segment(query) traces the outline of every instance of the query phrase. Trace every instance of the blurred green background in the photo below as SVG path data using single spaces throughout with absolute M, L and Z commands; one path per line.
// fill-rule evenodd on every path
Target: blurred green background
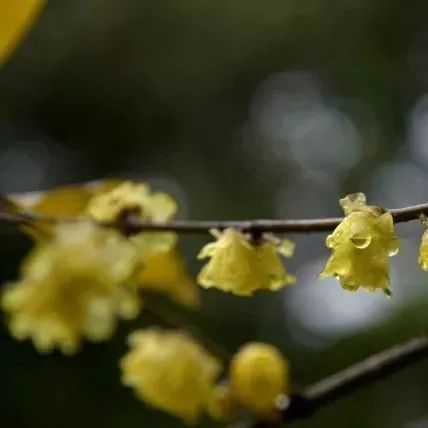
M 312 217 L 339 215 L 338 198 L 355 191 L 364 191 L 371 202 L 391 208 L 428 201 L 428 2 L 420 0 L 241 0 L 50 0 L 28 37 L 0 73 L 0 192 L 39 190 L 66 183 L 121 176 L 148 180 L 154 188 L 167 190 L 180 202 L 180 217 L 196 219 Z M 249 300 L 211 291 L 204 293 L 204 311 L 196 316 L 172 309 L 233 350 L 248 339 L 275 343 L 290 358 L 295 387 L 308 384 L 378 350 L 422 331 L 428 324 L 428 276 L 416 264 L 421 227 L 415 222 L 397 227 L 403 241 L 401 254 L 392 260 L 392 299 L 362 291 L 358 293 L 343 292 L 334 280 L 319 281 L 317 277 L 328 254 L 323 245 L 324 235 L 289 236 L 297 241 L 297 253 L 287 266 L 300 279 L 297 285 L 276 293 L 261 293 Z M 74 359 L 56 353 L 40 357 L 29 344 L 12 341 L 3 322 L 0 329 L 0 425 L 21 428 L 89 428 L 179 427 L 182 423 L 142 404 L 119 381 L 118 359 L 126 352 L 125 334 L 148 321 L 143 317 L 133 324 L 123 324 L 111 343 L 86 346 Z M 428 428 L 428 362 L 423 362 L 375 386 L 367 387 L 318 412 L 311 420 L 293 423 L 296 428 L 371 427 Z M 0 273 L 4 281 L 16 277 L 19 260 L 30 245 L 16 230 L 3 226 Z M 193 275 L 200 266 L 194 255 L 207 238 L 185 236 L 181 245 Z

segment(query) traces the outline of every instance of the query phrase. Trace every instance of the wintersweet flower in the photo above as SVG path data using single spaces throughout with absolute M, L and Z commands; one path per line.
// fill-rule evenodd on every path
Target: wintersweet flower
M 112 188 L 107 188 L 106 190 L 94 195 L 90 200 L 87 207 L 87 212 L 91 217 L 100 222 L 110 223 L 116 221 L 124 214 L 131 213 L 139 217 L 142 221 L 163 222 L 169 220 L 176 214 L 177 208 L 176 202 L 168 194 L 161 192 L 151 192 L 149 187 L 143 183 L 137 183 L 126 181 Z
M 188 422 L 196 422 L 204 410 L 215 385 L 216 380 L 221 370 L 221 364 L 198 343 L 187 334 L 177 331 L 168 331 L 155 328 L 136 331 L 129 336 L 129 344 L 131 349 L 121 361 L 122 379 L 124 384 L 135 389 L 136 394 L 145 402 L 155 407 L 159 408 Z
M 428 271 L 428 227 L 427 218 L 424 214 L 422 217 L 421 215 L 421 220 L 424 225 L 426 229 L 422 236 L 421 241 L 418 262 L 422 270 Z
M 194 308 L 199 305 L 199 292 L 187 274 L 182 260 L 178 251 L 178 238 L 175 233 L 167 232 L 142 232 L 130 237 L 131 241 L 137 246 L 140 258 L 140 267 L 136 272 L 134 278 L 136 285 L 142 288 L 166 294 L 179 303 Z M 151 192 L 148 186 L 143 183 L 127 182 L 112 183 L 106 186 L 98 186 L 101 190 L 90 199 L 86 212 L 97 221 L 109 223 L 119 220 L 122 215 L 129 214 L 136 215 L 141 221 L 164 222 L 172 219 L 178 209 L 176 203 L 167 193 L 157 192 Z
M 263 415 L 270 415 L 275 409 L 275 403 L 277 398 L 282 394 L 286 394 L 289 390 L 289 364 L 276 347 L 268 344 L 255 342 L 244 345 L 232 359 L 230 367 L 230 385 L 233 396 L 244 406 L 256 413 Z
M 399 240 L 395 233 L 392 215 L 387 212 L 383 214 L 380 208 L 367 205 L 365 195 L 361 193 L 349 195 L 339 201 L 344 210 L 346 217 L 326 240 L 326 246 L 332 249 L 333 253 L 329 259 L 320 277 L 325 278 L 332 275 L 338 278 L 342 287 L 347 290 L 356 291 L 360 287 L 373 291 L 377 289 L 381 289 L 388 293 L 389 277 L 389 257 L 396 255 L 399 250 Z
M 215 287 L 224 291 L 245 296 L 251 295 L 254 291 L 264 289 L 277 290 L 288 284 L 294 283 L 296 278 L 288 273 L 283 264 L 280 255 L 291 257 L 295 246 L 288 241 L 282 241 L 269 237 L 262 238 L 261 242 L 252 243 L 251 238 L 240 231 L 233 229 L 227 229 L 222 232 L 214 231 L 217 241 L 206 245 L 202 248 L 198 256 L 199 259 L 210 258 L 209 262 L 204 266 L 198 276 L 198 283 L 205 288 Z
M 39 352 L 48 352 L 57 347 L 66 354 L 72 354 L 77 350 L 83 337 L 93 341 L 102 341 L 111 337 L 119 318 L 129 319 L 135 317 L 139 311 L 140 303 L 135 292 L 127 284 L 135 269 L 138 258 L 135 246 L 114 231 L 99 228 L 87 223 L 74 223 L 55 227 L 55 235 L 49 241 L 38 241 L 36 246 L 24 262 L 21 271 L 21 279 L 8 285 L 2 297 L 1 304 L 8 317 L 8 324 L 13 336 L 20 340 L 30 338 Z

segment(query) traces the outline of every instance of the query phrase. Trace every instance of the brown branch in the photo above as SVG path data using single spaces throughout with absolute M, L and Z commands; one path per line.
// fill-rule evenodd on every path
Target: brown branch
M 300 233 L 309 232 L 324 232 L 333 230 L 343 219 L 342 217 L 311 219 L 276 219 L 232 220 L 219 221 L 215 220 L 175 220 L 163 223 L 142 222 L 137 216 L 131 216 L 127 215 L 124 219 L 114 224 L 104 224 L 105 226 L 118 227 L 128 234 L 135 234 L 144 231 L 171 231 L 183 233 L 206 233 L 213 229 L 223 230 L 227 228 L 235 228 L 246 232 L 255 234 L 266 232 L 273 232 L 277 233 L 292 232 Z M 81 221 L 83 217 L 63 217 L 43 216 L 28 212 L 22 213 L 16 213 L 0 212 L 0 221 L 18 224 L 22 223 L 27 224 L 33 222 L 40 222 L 51 223 Z M 418 205 L 395 209 L 384 210 L 392 213 L 395 223 L 405 222 L 419 219 L 421 215 L 428 215 L 428 203 Z
M 281 409 L 282 421 L 287 422 L 312 416 L 314 412 L 321 408 L 325 407 L 348 394 L 364 386 L 383 379 L 419 361 L 428 356 L 428 334 L 424 334 L 407 342 L 387 349 L 313 384 L 302 391 L 291 396 L 285 407 Z M 272 424 L 260 422 L 255 424 L 252 428 L 263 428 L 272 427 Z
M 185 233 L 205 233 L 211 229 L 216 229 L 223 230 L 227 228 L 235 228 L 250 233 L 274 232 L 278 233 L 289 232 L 321 232 L 330 231 L 337 227 L 343 219 L 342 217 L 315 219 L 264 219 L 236 221 L 195 221 L 177 220 L 164 223 L 149 223 L 141 222 L 137 217 L 129 218 L 126 226 L 129 233 L 137 233 L 143 231 L 164 231 L 166 230 Z M 428 215 L 428 203 L 396 209 L 384 210 L 391 213 L 396 223 L 419 219 L 422 214 Z

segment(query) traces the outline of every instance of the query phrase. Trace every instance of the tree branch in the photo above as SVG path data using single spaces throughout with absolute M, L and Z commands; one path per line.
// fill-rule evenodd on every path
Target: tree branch
M 428 356 L 428 334 L 424 334 L 405 343 L 397 345 L 373 355 L 368 358 L 311 385 L 299 393 L 293 394 L 281 410 L 282 421 L 287 422 L 312 416 L 319 409 L 325 407 L 348 394 L 364 386 L 385 378 L 419 361 Z M 260 422 L 253 425 L 253 428 L 263 428 L 272 427 L 272 424 Z
M 224 221 L 208 220 L 204 221 L 192 220 L 175 220 L 163 223 L 142 222 L 137 216 L 131 216 L 127 215 L 124 219 L 114 224 L 106 224 L 105 226 L 118 227 L 126 233 L 130 235 L 145 231 L 170 231 L 184 233 L 206 233 L 213 229 L 223 230 L 227 228 L 234 228 L 253 234 L 268 232 L 280 233 L 289 232 L 303 233 L 308 232 L 325 232 L 330 231 L 337 227 L 343 219 L 342 217 L 311 219 L 267 219 Z M 53 217 L 37 215 L 29 212 L 21 213 L 16 213 L 0 212 L 0 221 L 16 224 L 27 224 L 33 222 L 42 222 L 49 223 L 70 222 L 82 220 L 82 217 Z M 395 223 L 405 222 L 419 219 L 421 215 L 428 215 L 428 203 L 396 209 L 384 210 L 391 213 Z

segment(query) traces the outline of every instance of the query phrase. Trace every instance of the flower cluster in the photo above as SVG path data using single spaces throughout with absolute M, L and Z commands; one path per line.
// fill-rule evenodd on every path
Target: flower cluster
M 8 316 L 10 329 L 13 335 L 20 339 L 31 338 L 37 349 L 44 352 L 57 348 L 68 354 L 75 352 L 83 338 L 95 341 L 108 339 L 113 333 L 117 318 L 131 318 L 137 315 L 142 304 L 137 290 L 148 290 L 166 295 L 180 304 L 196 309 L 200 303 L 200 296 L 197 288 L 188 275 L 178 249 L 178 236 L 173 233 L 141 233 L 126 239 L 117 229 L 97 225 L 94 221 L 102 223 L 113 223 L 125 215 L 132 214 L 149 221 L 165 221 L 172 218 L 177 209 L 175 201 L 165 193 L 151 192 L 147 185 L 119 180 L 112 180 L 85 186 L 70 186 L 33 196 L 22 195 L 14 199 L 13 209 L 23 209 L 27 212 L 59 218 L 67 218 L 71 221 L 45 223 L 36 221 L 23 227 L 35 240 L 35 247 L 23 263 L 20 280 L 7 285 L 2 297 L 2 306 Z M 70 220 L 71 216 L 77 216 L 78 221 Z
M 244 412 L 253 414 L 259 419 L 273 421 L 279 417 L 278 404 L 290 391 L 289 363 L 274 346 L 264 343 L 253 342 L 245 345 L 233 356 L 229 366 L 228 380 L 218 384 L 212 394 L 209 409 L 209 414 L 213 419 L 223 421 L 231 421 Z
M 218 380 L 222 369 L 221 362 L 204 349 L 194 338 L 183 332 L 150 328 L 132 333 L 129 338 L 130 350 L 121 361 L 122 379 L 124 384 L 134 389 L 138 397 L 147 403 L 191 423 L 196 422 L 205 411 L 214 419 L 225 421 L 234 419 L 243 411 L 252 412 L 262 419 L 272 419 L 277 416 L 276 401 L 280 396 L 288 392 L 289 386 L 288 362 L 274 346 L 261 343 L 251 343 L 246 345 L 232 358 L 229 371 L 230 382 L 226 383 Z
M 76 352 L 84 339 L 95 341 L 107 340 L 112 336 L 119 320 L 136 318 L 145 304 L 149 306 L 148 291 L 159 293 L 188 308 L 197 309 L 200 305 L 201 291 L 189 277 L 179 251 L 178 234 L 165 227 L 164 231 L 144 231 L 130 234 L 129 223 L 166 223 L 175 217 L 178 205 L 167 193 L 152 192 L 146 184 L 120 180 L 110 180 L 83 186 L 71 186 L 36 195 L 19 195 L 10 199 L 10 211 L 23 213 L 34 221 L 24 221 L 23 230 L 35 239 L 35 246 L 21 266 L 20 279 L 6 285 L 1 297 L 1 302 L 11 334 L 19 340 L 31 339 L 38 352 L 47 352 L 57 348 L 67 355 Z M 251 414 L 261 420 L 275 420 L 278 416 L 278 404 L 290 391 L 288 362 L 275 347 L 262 343 L 247 343 L 231 359 L 227 368 L 192 336 L 182 331 L 149 328 L 136 331 L 129 336 L 130 351 L 121 360 L 122 379 L 124 384 L 134 389 L 138 397 L 153 406 L 191 423 L 196 422 L 204 413 L 219 421 L 232 421 L 243 414 Z M 320 277 L 335 276 L 345 290 L 355 291 L 362 288 L 372 291 L 380 289 L 389 294 L 389 258 L 399 252 L 399 240 L 395 233 L 393 216 L 378 207 L 367 205 L 365 195 L 359 192 L 339 200 L 346 216 L 326 240 L 326 245 L 332 252 Z M 198 254 L 198 259 L 208 259 L 197 276 L 197 281 L 203 289 L 215 288 L 241 296 L 249 296 L 260 290 L 277 290 L 296 282 L 296 277 L 289 274 L 282 260 L 294 254 L 294 243 L 268 233 L 248 233 L 248 229 L 227 228 L 211 231 L 216 240 L 205 245 Z M 422 269 L 428 270 L 428 230 L 423 235 L 420 248 L 419 263 Z M 43 221 L 40 215 L 49 217 L 51 221 Z
M 110 338 L 114 330 L 117 318 L 131 319 L 138 314 L 140 303 L 129 281 L 133 274 L 138 259 L 135 246 L 115 232 L 98 228 L 88 223 L 57 226 L 55 236 L 47 242 L 37 244 L 32 252 L 23 263 L 20 280 L 7 285 L 2 297 L 1 304 L 9 319 L 8 324 L 13 335 L 19 340 L 31 338 L 36 348 L 43 353 L 58 347 L 66 354 L 74 353 L 78 348 L 83 337 L 96 341 L 104 340 Z

